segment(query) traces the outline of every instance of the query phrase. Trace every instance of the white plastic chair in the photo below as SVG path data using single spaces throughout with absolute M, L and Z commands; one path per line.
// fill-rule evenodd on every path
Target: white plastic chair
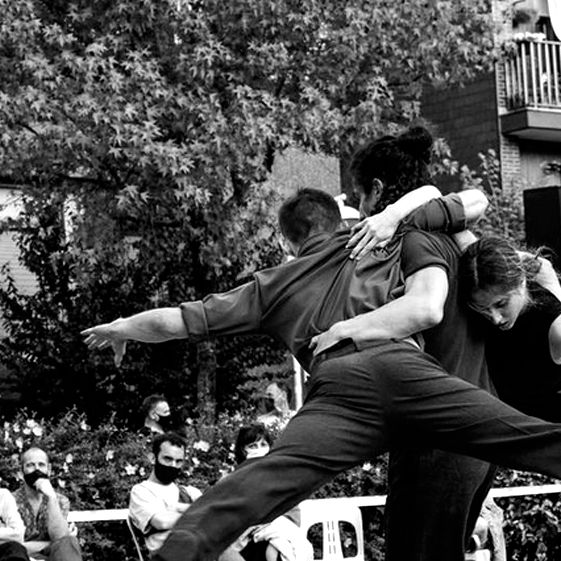
M 491 561 L 491 554 L 490 550 L 486 549 L 480 549 L 471 553 L 467 553 L 465 559 L 467 561 Z
M 305 501 L 300 504 L 301 518 L 300 525 L 304 532 L 308 533 L 309 529 L 316 524 L 322 524 L 322 554 L 321 561 L 364 561 L 365 557 L 362 515 L 360 510 L 357 506 L 334 503 L 330 505 L 321 501 Z M 346 523 L 353 527 L 356 541 L 356 555 L 345 557 L 340 529 L 340 523 Z

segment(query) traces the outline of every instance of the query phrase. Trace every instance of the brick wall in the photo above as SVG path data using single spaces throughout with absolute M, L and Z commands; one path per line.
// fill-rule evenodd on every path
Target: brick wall
M 509 187 L 519 182 L 521 177 L 521 164 L 520 149 L 517 140 L 501 135 L 500 142 L 500 147 L 499 154 L 501 166 L 501 180 L 503 187 Z
M 498 154 L 500 144 L 498 126 L 496 89 L 494 73 L 489 73 L 481 76 L 463 87 L 440 89 L 428 89 L 424 92 L 421 108 L 422 116 L 435 126 L 437 135 L 443 137 L 448 143 L 451 149 L 452 155 L 461 165 L 466 164 L 472 169 L 476 169 L 479 164 L 478 153 L 485 152 L 489 149 L 494 149 Z

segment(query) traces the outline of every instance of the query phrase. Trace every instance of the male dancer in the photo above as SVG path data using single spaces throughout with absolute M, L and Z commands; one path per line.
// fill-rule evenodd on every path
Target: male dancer
M 561 425 L 553 425 L 523 415 L 470 384 L 446 374 L 436 362 L 407 341 L 379 341 L 358 353 L 351 342 L 323 355 L 310 365 L 311 376 L 307 402 L 290 422 L 268 456 L 242 468 L 210 489 L 184 514 L 154 559 L 165 561 L 211 559 L 231 543 L 248 525 L 270 520 L 289 509 L 334 475 L 382 452 L 392 445 L 413 441 L 466 454 L 471 454 L 516 468 L 534 470 L 557 477 L 561 476 Z M 347 235 L 319 233 L 326 224 L 316 222 L 319 213 L 304 209 L 309 219 L 302 238 L 302 221 L 297 212 L 302 194 L 284 204 L 280 213 L 281 229 L 293 247 L 300 246 L 299 258 L 286 265 L 256 274 L 254 281 L 230 292 L 172 308 L 153 310 L 83 331 L 91 347 L 113 344 L 119 354 L 126 339 L 155 342 L 176 338 L 254 331 L 277 332 L 301 359 L 310 358 L 305 346 L 312 335 L 339 316 L 348 316 L 379 305 L 396 285 L 393 274 L 397 261 L 390 268 L 380 256 L 367 257 L 354 266 L 345 247 Z M 432 312 L 415 316 L 417 326 L 438 323 L 442 314 Z M 396 318 L 396 325 L 387 321 L 385 339 L 400 333 L 401 318 Z M 410 291 L 416 286 L 410 275 Z M 297 236 L 290 226 L 297 224 Z

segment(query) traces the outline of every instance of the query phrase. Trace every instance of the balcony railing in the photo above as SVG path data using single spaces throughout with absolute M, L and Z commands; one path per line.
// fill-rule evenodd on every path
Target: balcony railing
M 514 53 L 504 62 L 505 76 L 506 98 L 507 110 L 513 110 L 523 108 L 546 109 L 561 110 L 561 42 L 540 40 L 540 41 L 523 40 L 517 42 Z

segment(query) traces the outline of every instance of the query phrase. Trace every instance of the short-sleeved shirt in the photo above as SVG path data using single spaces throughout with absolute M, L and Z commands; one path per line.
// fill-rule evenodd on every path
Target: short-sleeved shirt
M 438 360 L 446 371 L 486 390 L 492 390 L 485 358 L 485 340 L 483 331 L 480 326 L 480 320 L 460 298 L 458 283 L 458 266 L 460 251 L 454 240 L 447 235 L 415 231 L 406 234 L 403 242 L 401 263 L 405 278 L 426 267 L 439 267 L 445 270 L 447 274 L 449 287 L 445 303 L 443 321 L 436 326 L 423 332 L 426 352 Z
M 442 229 L 453 232 L 465 228 L 465 216 L 462 203 L 456 194 L 429 202 L 410 217 L 399 235 L 385 248 L 371 252 L 359 261 L 349 259 L 350 249 L 345 249 L 349 238 L 349 231 L 312 236 L 304 243 L 297 258 L 280 266 L 255 273 L 253 280 L 229 292 L 209 295 L 202 300 L 182 304 L 181 309 L 190 340 L 212 336 L 257 333 L 265 333 L 280 339 L 296 357 L 302 366 L 309 371 L 313 356 L 309 344 L 313 336 L 325 331 L 335 323 L 376 309 L 402 294 L 403 286 L 399 264 L 402 236 L 409 228 Z
M 25 541 L 50 541 L 48 530 L 48 501 L 46 497 L 41 496 L 41 500 L 37 515 L 34 515 L 32 507 L 27 497 L 24 487 L 22 485 L 14 494 L 19 512 L 24 522 L 25 528 Z M 65 496 L 57 492 L 56 494 L 58 503 L 62 514 L 66 520 L 70 507 L 69 499 Z
M 146 545 L 150 552 L 158 550 L 162 545 L 169 534 L 169 530 L 158 530 L 152 527 L 150 522 L 154 515 L 165 510 L 176 511 L 178 503 L 185 503 L 189 504 L 201 496 L 201 492 L 193 486 L 179 486 L 175 482 L 165 485 L 151 480 L 147 480 L 133 486 L 130 494 L 129 507 L 129 513 L 134 524 L 145 536 Z
M 16 533 L 20 536 L 18 541 L 23 541 L 25 528 L 24 523 L 20 514 L 18 511 L 17 505 L 14 496 L 6 489 L 0 489 L 0 528 L 7 528 Z
M 561 366 L 554 363 L 551 357 L 549 343 L 549 330 L 552 324 L 561 314 L 561 303 L 552 293 L 534 283 L 529 283 L 529 287 L 532 305 L 520 315 L 512 329 L 503 331 L 488 324 L 487 349 L 487 356 L 491 377 L 501 399 L 528 414 L 554 422 L 561 422 Z

